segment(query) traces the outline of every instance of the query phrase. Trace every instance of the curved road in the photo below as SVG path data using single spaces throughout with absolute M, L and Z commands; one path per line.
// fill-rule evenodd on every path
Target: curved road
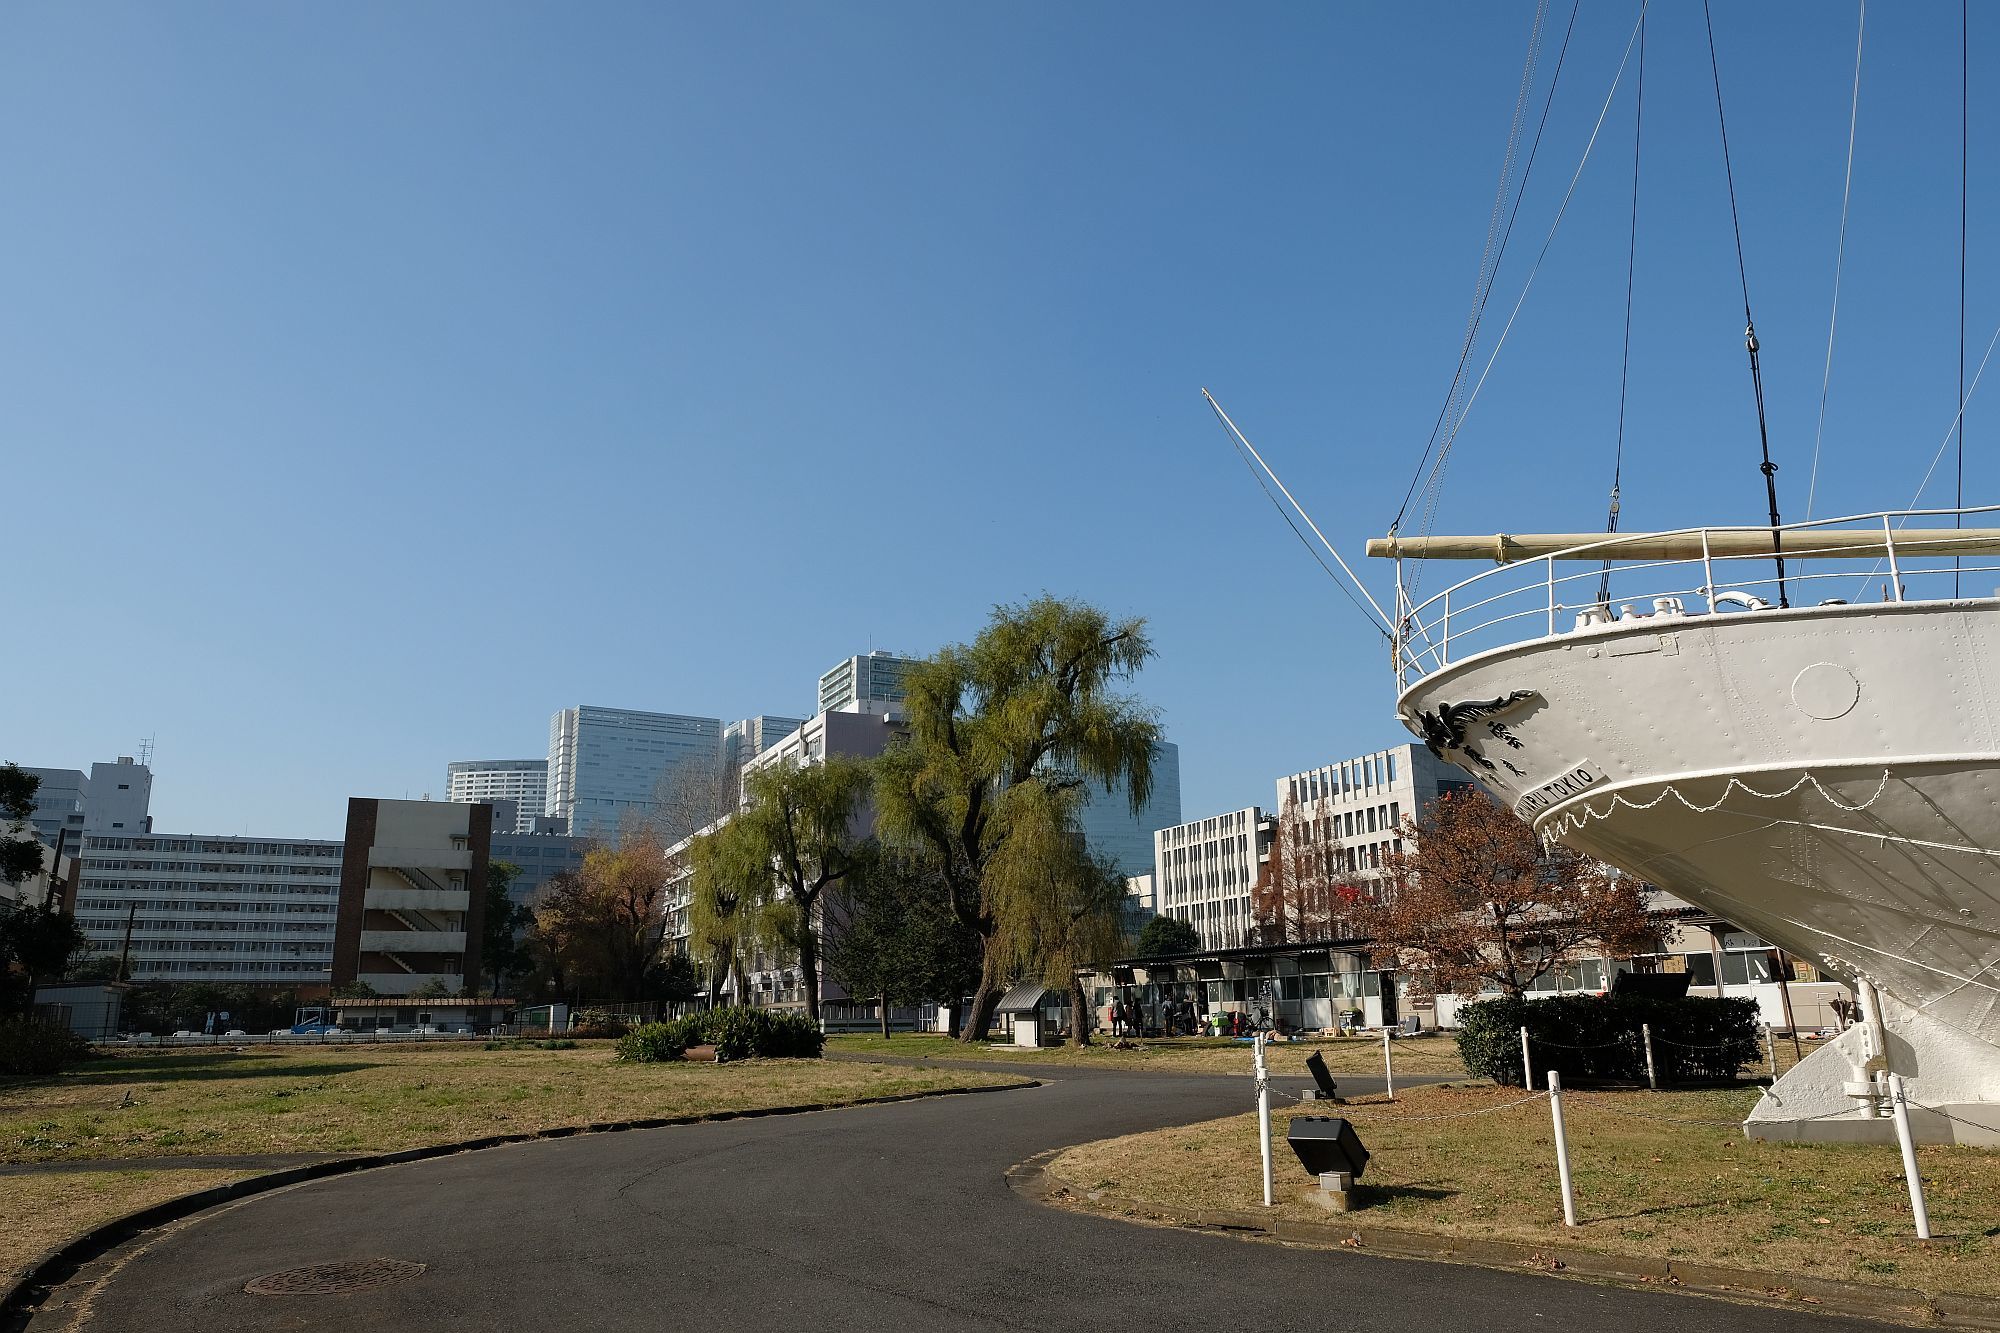
M 1245 1081 L 1063 1069 L 1045 1087 L 804 1115 L 542 1141 L 353 1174 L 244 1200 L 135 1243 L 90 1302 L 89 1333 L 304 1329 L 543 1330 L 676 1329 L 1000 1330 L 1363 1329 L 1429 1333 L 1461 1327 L 1600 1333 L 1608 1327 L 1775 1332 L 1881 1328 L 1787 1311 L 1467 1267 L 1290 1248 L 1046 1209 L 1016 1196 L 1002 1178 L 1006 1168 L 1049 1147 L 1248 1110 Z M 242 1290 L 249 1279 L 304 1264 L 386 1256 L 425 1264 L 428 1271 L 402 1284 L 341 1296 L 252 1296 Z M 62 1313 L 51 1309 L 28 1326 L 39 1330 Z

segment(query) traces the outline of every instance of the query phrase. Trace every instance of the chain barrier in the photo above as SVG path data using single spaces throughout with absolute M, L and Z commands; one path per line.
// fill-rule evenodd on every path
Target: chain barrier
M 1547 1092 L 1537 1092 L 1519 1099 L 1493 1106 L 1468 1111 L 1419 1116 L 1397 1115 L 1385 1115 L 1356 1117 L 1378 1124 L 1397 1124 L 1430 1122 L 1478 1117 L 1510 1109 L 1533 1102 L 1547 1100 Z

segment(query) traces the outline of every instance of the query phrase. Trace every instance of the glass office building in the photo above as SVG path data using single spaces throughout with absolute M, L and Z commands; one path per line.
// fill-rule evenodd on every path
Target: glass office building
M 1182 823 L 1178 746 L 1164 741 L 1154 750 L 1151 797 L 1136 816 L 1131 809 L 1128 787 L 1122 782 L 1109 789 L 1091 785 L 1089 800 L 1079 815 L 1086 845 L 1093 854 L 1109 857 L 1125 876 L 1144 874 L 1154 869 L 1154 833 Z
M 694 765 L 712 769 L 720 761 L 722 724 L 719 719 L 580 705 L 554 714 L 551 724 L 546 814 L 564 819 L 569 835 L 615 840 L 625 819 L 650 817 L 670 790 L 674 778 Z

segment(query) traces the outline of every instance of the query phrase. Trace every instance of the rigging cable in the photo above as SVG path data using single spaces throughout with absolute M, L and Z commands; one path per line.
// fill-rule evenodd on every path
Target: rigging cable
M 1231 433 L 1235 448 L 1268 498 L 1309 553 L 1347 598 L 1370 622 L 1372 627 L 1387 641 L 1394 643 L 1380 616 L 1379 609 L 1372 613 L 1354 594 L 1300 529 L 1287 508 L 1272 491 L 1259 469 L 1258 462 L 1253 462 L 1253 452 L 1246 452 L 1247 441 L 1243 441 L 1233 424 L 1212 397 L 1203 389 L 1204 396 L 1219 419 Z
M 1835 342 L 1851 191 L 1866 13 L 1866 0 L 1859 0 L 1859 10 L 1846 168 L 1827 344 L 1809 484 L 1806 518 L 1811 519 L 1815 506 L 1816 484 L 1830 383 L 1830 371 Z M 1961 348 L 1961 396 L 1963 391 Z
M 1771 461 L 1759 354 L 1760 346 L 1754 328 L 1741 235 L 1740 220 L 1728 142 L 1713 27 L 1710 0 L 1702 0 L 1722 149 L 1746 324 L 1744 338 L 1749 360 L 1762 454 L 1761 469 L 1765 482 L 1776 566 L 1780 608 L 1789 607 L 1780 532 L 1781 521 L 1775 486 L 1776 465 Z
M 1954 527 L 1963 527 L 1964 438 L 1963 423 L 1965 392 L 1968 147 L 1969 141 L 1968 111 L 1969 105 L 1969 0 L 1961 0 L 1961 163 L 1958 334 L 1958 384 L 1959 412 L 1957 428 L 1957 467 Z M 1959 597 L 1962 557 L 1954 555 L 1954 597 Z
M 1642 14 L 1639 31 L 1636 79 L 1632 183 L 1620 390 L 1613 478 L 1610 493 L 1606 533 L 1616 533 L 1619 528 L 1621 502 L 1622 456 L 1627 406 L 1636 249 L 1636 232 L 1638 219 L 1644 95 L 1645 39 L 1645 21 Z M 1607 552 L 1601 571 L 1597 602 L 1601 605 L 1608 604 L 1611 558 Z
M 1396 532 L 1425 474 L 1428 463 L 1462 390 L 1465 371 L 1475 346 L 1479 327 L 1537 158 L 1582 1 L 1575 0 L 1534 136 L 1497 248 L 1492 246 L 1492 230 L 1489 222 L 1490 266 L 1486 252 L 1482 254 L 1481 271 L 1476 283 L 1466 336 L 1446 397 L 1389 531 Z M 1514 118 L 1518 123 L 1525 95 L 1530 90 L 1540 42 L 1544 8 L 1538 7 Z M 1518 142 L 1512 131 L 1496 193 L 1493 215 L 1496 219 L 1509 194 L 1509 177 Z
M 1438 501 L 1441 481 L 1450 451 L 1472 407 L 1476 402 L 1516 322 L 1563 221 L 1581 178 L 1591 156 L 1632 55 L 1650 0 L 1646 0 L 1629 36 L 1620 64 L 1605 98 L 1579 161 L 1540 249 L 1499 337 L 1432 467 L 1426 490 L 1426 508 L 1422 529 L 1427 534 Z

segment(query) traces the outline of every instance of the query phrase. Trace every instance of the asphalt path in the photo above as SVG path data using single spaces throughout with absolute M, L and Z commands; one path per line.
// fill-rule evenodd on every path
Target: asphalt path
M 1607 1328 L 1777 1332 L 1882 1327 L 1797 1312 L 1464 1266 L 1303 1249 L 1046 1208 L 1019 1196 L 1004 1181 L 1006 1168 L 1051 1147 L 1250 1110 L 1249 1080 L 1055 1068 L 1043 1087 L 800 1115 L 540 1141 L 358 1173 L 258 1196 L 199 1216 L 130 1247 L 90 1300 L 90 1333 L 303 1329 L 477 1331 L 653 1329 L 964 1330 L 1454 1330 L 1602 1333 Z M 338 1296 L 246 1294 L 246 1281 L 300 1265 L 381 1257 L 427 1264 L 424 1274 L 399 1284 Z M 1370 1081 L 1342 1078 L 1343 1087 L 1364 1094 Z

